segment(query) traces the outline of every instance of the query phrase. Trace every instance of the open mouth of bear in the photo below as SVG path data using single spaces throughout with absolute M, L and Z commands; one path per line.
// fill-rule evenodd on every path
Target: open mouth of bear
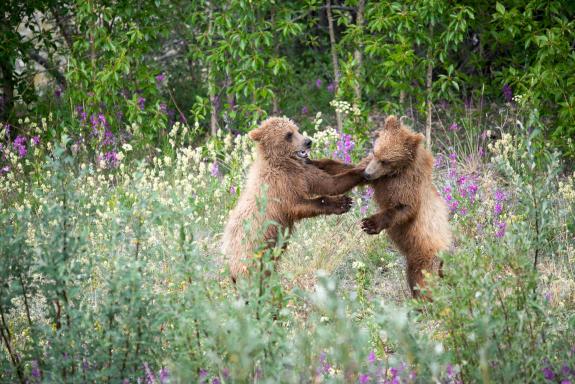
M 298 151 L 297 150 L 296 155 L 300 158 L 305 159 L 309 158 L 310 150 L 311 149 L 306 149 Z

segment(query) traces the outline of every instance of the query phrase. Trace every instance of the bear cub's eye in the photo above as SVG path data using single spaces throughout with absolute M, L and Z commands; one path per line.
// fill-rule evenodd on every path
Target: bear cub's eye
M 285 137 L 285 138 L 287 141 L 291 141 L 293 136 L 293 133 L 292 132 L 288 132 Z
M 380 160 L 380 164 L 384 166 L 389 164 L 389 161 L 385 160 Z

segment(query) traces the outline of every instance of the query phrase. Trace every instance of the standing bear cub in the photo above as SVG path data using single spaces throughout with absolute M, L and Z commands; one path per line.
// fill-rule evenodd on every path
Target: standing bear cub
M 423 271 L 440 272 L 437 257 L 438 252 L 449 248 L 451 243 L 451 233 L 448 221 L 448 207 L 439 195 L 432 183 L 433 156 L 422 145 L 423 136 L 412 131 L 400 123 L 395 116 L 389 116 L 375 141 L 373 154 L 362 160 L 358 167 L 365 168 L 365 177 L 374 188 L 374 197 L 380 209 L 377 213 L 362 220 L 362 228 L 366 233 L 374 235 L 386 230 L 392 241 L 406 258 L 408 283 L 413 297 L 421 296 L 417 286 L 424 287 Z M 311 161 L 315 166 L 333 175 L 348 171 L 355 166 L 328 159 Z
M 256 142 L 257 156 L 249 171 L 246 184 L 243 189 L 236 207 L 231 211 L 229 219 L 224 229 L 222 250 L 227 260 L 233 281 L 247 272 L 249 259 L 259 250 L 275 246 L 278 233 L 282 233 L 287 229 L 290 234 L 294 224 L 299 220 L 324 214 L 343 214 L 351 208 L 352 200 L 345 196 L 336 196 L 344 193 L 363 181 L 363 169 L 357 168 L 349 169 L 337 175 L 331 175 L 312 165 L 308 157 L 311 147 L 312 141 L 300 134 L 297 126 L 290 119 L 273 117 L 263 122 L 261 126 L 249 132 L 249 137 Z M 259 203 L 266 200 L 264 209 Z
M 369 234 L 377 234 L 384 229 L 406 259 L 408 284 L 414 297 L 421 295 L 416 287 L 424 287 L 423 271 L 440 272 L 440 266 L 437 257 L 438 252 L 449 248 L 451 243 L 451 232 L 448 221 L 448 207 L 438 193 L 432 183 L 433 156 L 422 144 L 423 136 L 414 132 L 399 122 L 395 116 L 389 116 L 386 120 L 383 128 L 379 133 L 374 144 L 373 154 L 365 169 L 365 178 L 371 181 L 374 188 L 374 197 L 379 207 L 379 212 L 362 220 L 362 229 Z

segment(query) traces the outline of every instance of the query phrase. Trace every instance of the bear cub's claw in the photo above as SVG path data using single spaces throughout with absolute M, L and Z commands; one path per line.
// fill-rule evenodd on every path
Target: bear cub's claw
M 334 202 L 334 213 L 337 214 L 342 214 L 347 212 L 351 209 L 353 202 L 353 201 L 350 197 L 346 196 L 338 196 Z
M 381 231 L 379 230 L 378 230 L 376 222 L 370 218 L 363 218 L 361 224 L 362 230 L 368 234 L 373 235 L 377 234 Z

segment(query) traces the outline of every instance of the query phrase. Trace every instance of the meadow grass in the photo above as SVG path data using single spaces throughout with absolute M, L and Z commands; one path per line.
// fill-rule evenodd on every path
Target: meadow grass
M 246 135 L 219 134 L 195 149 L 187 145 L 190 129 L 181 123 L 172 127 L 166 147 L 136 152 L 129 143 L 104 135 L 104 126 L 93 140 L 99 147 L 65 135 L 48 144 L 33 140 L 35 127 L 30 127 L 31 134 L 5 146 L 0 187 L 2 224 L 0 273 L 2 349 L 0 369 L 7 381 L 22 382 L 380 382 L 569 382 L 575 378 L 575 240 L 573 236 L 574 177 L 563 172 L 560 157 L 538 133 L 537 119 L 525 121 L 507 119 L 505 124 L 464 122 L 447 132 L 436 152 L 435 183 L 451 210 L 455 242 L 452 250 L 444 256 L 445 279 L 430 278 L 434 302 L 411 301 L 405 280 L 404 261 L 384 234 L 369 236 L 360 231 L 359 220 L 376 210 L 368 187 L 351 191 L 355 206 L 344 216 L 318 217 L 298 224 L 285 252 L 275 249 L 261 256 L 251 278 L 234 285 L 230 281 L 220 250 L 222 228 L 242 189 L 246 171 L 256 154 Z M 317 117 L 313 157 L 333 157 L 356 162 L 367 152 L 369 143 L 324 126 Z M 278 271 L 266 276 L 273 255 L 281 255 Z M 115 157 L 102 156 L 107 146 L 116 148 Z M 489 129 L 500 133 L 494 137 L 484 132 Z

